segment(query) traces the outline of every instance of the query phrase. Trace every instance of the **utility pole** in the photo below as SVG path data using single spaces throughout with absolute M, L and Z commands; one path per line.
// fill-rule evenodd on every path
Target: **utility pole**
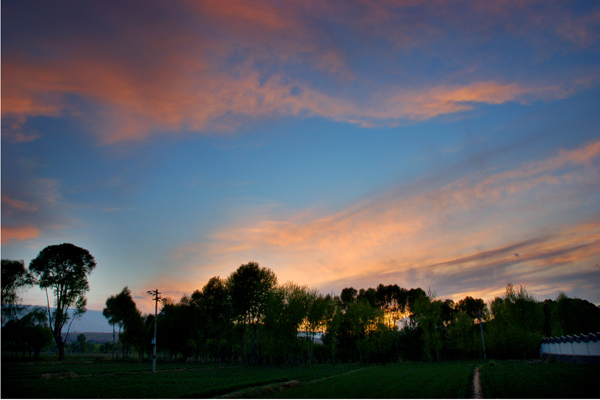
M 153 360 L 152 371 L 156 373 L 156 361 L 157 339 L 157 309 L 158 301 L 162 299 L 163 298 L 159 295 L 162 293 L 160 293 L 157 288 L 155 291 L 147 291 L 148 296 L 149 295 L 153 295 L 154 296 L 155 306 L 155 314 L 154 329 L 153 350 Z
M 479 317 L 480 327 L 482 339 L 483 351 L 484 355 L 484 359 L 487 359 L 486 354 L 484 338 L 482 326 L 482 323 L 481 310 L 479 310 Z

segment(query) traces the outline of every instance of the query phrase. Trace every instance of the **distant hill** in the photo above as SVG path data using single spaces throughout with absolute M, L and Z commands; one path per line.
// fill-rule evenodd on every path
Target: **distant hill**
M 113 341 L 113 335 L 111 331 L 111 333 L 97 332 L 75 332 L 71 331 L 67 339 L 67 343 L 72 343 L 77 341 L 77 337 L 81 334 L 84 334 L 88 343 L 104 343 Z M 117 331 L 115 338 L 116 341 L 118 341 L 118 333 Z
M 87 310 L 82 316 L 74 320 L 71 325 L 70 332 L 79 332 L 83 333 L 87 332 L 104 333 L 113 333 L 113 328 L 108 323 L 107 319 L 103 316 L 101 311 L 91 310 Z M 25 314 L 35 306 L 26 305 L 22 315 Z M 68 321 L 62 333 L 66 333 L 68 326 L 71 321 Z M 68 315 L 72 315 L 72 311 L 70 310 Z

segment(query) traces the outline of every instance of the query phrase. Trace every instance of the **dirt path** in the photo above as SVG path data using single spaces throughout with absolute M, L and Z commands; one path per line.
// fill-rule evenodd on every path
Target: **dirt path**
M 476 399 L 482 399 L 484 398 L 482 392 L 480 380 L 480 374 L 479 367 L 476 367 L 474 371 L 473 378 L 473 398 Z
M 283 391 L 303 385 L 303 383 L 293 380 L 288 382 L 271 384 L 247 388 L 217 397 L 218 398 L 236 398 L 247 397 L 249 394 L 253 397 L 265 397 L 276 392 Z M 357 369 L 338 374 L 312 380 L 304 383 L 305 384 L 317 382 L 330 379 L 364 370 L 366 368 L 359 368 Z

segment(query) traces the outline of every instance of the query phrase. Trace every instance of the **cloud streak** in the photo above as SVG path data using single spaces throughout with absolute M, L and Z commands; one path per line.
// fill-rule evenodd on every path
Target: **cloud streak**
M 113 271 L 121 271 L 121 261 L 130 265 L 133 277 L 143 263 L 149 281 L 162 274 L 161 290 L 190 293 L 213 275 L 226 276 L 239 265 L 253 259 L 275 270 L 281 281 L 292 280 L 338 291 L 344 286 L 367 287 L 383 282 L 445 290 L 444 295 L 493 295 L 509 281 L 534 287 L 540 293 L 552 292 L 561 279 L 565 286 L 597 287 L 592 278 L 598 269 L 598 209 L 600 144 L 595 109 L 600 79 L 597 50 L 600 39 L 600 5 L 592 2 L 482 1 L 305 0 L 299 1 L 256 0 L 143 2 L 51 2 L 33 0 L 3 4 L 2 83 L 2 239 L 7 256 L 18 256 L 47 240 L 74 237 L 106 251 Z M 403 183 L 369 192 L 391 178 Z M 371 192 L 348 206 L 349 197 Z M 179 265 L 166 271 L 169 255 Z
M 255 119 L 292 116 L 315 116 L 366 126 L 390 126 L 433 118 L 437 116 L 470 111 L 483 104 L 523 103 L 566 97 L 595 83 L 598 78 L 591 75 L 585 80 L 563 77 L 556 83 L 556 78 L 528 79 L 491 78 L 480 72 L 452 77 L 407 71 L 397 76 L 386 74 L 391 80 L 377 81 L 350 62 L 372 44 L 359 41 L 368 38 L 401 54 L 399 60 L 379 60 L 392 63 L 388 67 L 402 69 L 405 51 L 397 48 L 399 40 L 410 48 L 434 46 L 445 36 L 435 25 L 435 17 L 451 17 L 451 24 L 464 31 L 462 13 L 441 3 L 426 13 L 420 3 L 358 2 L 353 5 L 322 2 L 229 2 L 225 4 L 210 2 L 173 3 L 168 11 L 158 5 L 149 5 L 142 18 L 154 23 L 132 25 L 109 7 L 75 8 L 84 16 L 94 13 L 108 34 L 99 36 L 80 28 L 77 40 L 72 40 L 73 32 L 45 21 L 40 22 L 41 35 L 36 37 L 38 52 L 26 52 L 23 46 L 8 46 L 3 57 L 3 118 L 19 120 L 13 136 L 15 141 L 34 140 L 39 136 L 26 131 L 26 120 L 41 116 L 51 117 L 68 116 L 90 122 L 96 127 L 92 133 L 105 143 L 142 140 L 157 134 L 173 134 L 181 130 L 204 133 L 230 132 Z M 574 29 L 557 27 L 555 33 L 569 41 L 577 41 L 586 46 L 596 42 L 593 24 L 597 10 L 593 15 L 579 18 L 570 13 L 562 26 L 579 26 L 588 33 L 576 33 Z M 477 6 L 473 12 L 490 21 L 504 21 L 509 16 L 499 8 Z M 357 38 L 358 51 L 341 45 L 331 27 L 335 27 Z M 510 4 L 525 13 L 527 22 L 535 21 L 528 8 Z M 557 18 L 558 12 L 550 6 L 545 14 L 548 19 Z M 520 37 L 523 24 L 509 33 Z M 479 32 L 463 32 L 475 41 Z M 165 15 L 164 22 L 155 22 L 160 12 Z M 315 18 L 315 9 L 321 10 L 321 17 Z M 62 57 L 48 56 L 56 51 Z
M 247 259 L 259 259 L 271 263 L 283 280 L 293 279 L 326 288 L 348 285 L 363 287 L 391 280 L 403 285 L 443 285 L 450 291 L 444 295 L 455 295 L 471 290 L 489 290 L 503 287 L 508 280 L 534 284 L 544 276 L 564 276 L 591 271 L 600 255 L 600 221 L 581 222 L 590 217 L 597 218 L 596 209 L 587 205 L 587 188 L 591 185 L 598 186 L 598 159 L 600 155 L 600 142 L 595 141 L 571 150 L 564 150 L 544 159 L 523 164 L 515 168 L 474 174 L 444 184 L 412 185 L 417 191 L 401 187 L 362 201 L 347 209 L 330 215 L 322 215 L 316 210 L 309 209 L 290 216 L 247 218 L 236 225 L 213 234 L 210 241 L 193 244 L 177 249 L 175 255 L 191 266 L 200 255 L 213 261 L 200 264 L 213 272 L 224 271 L 217 265 L 235 265 Z M 560 214 L 575 209 L 588 210 L 578 219 L 561 219 Z M 531 221 L 547 221 L 542 225 Z M 565 196 L 572 199 L 564 203 Z
M 15 227 L 3 225 L 1 229 L 2 237 L 2 244 L 7 244 L 15 240 L 20 241 L 31 239 L 38 237 L 40 233 L 39 229 L 35 227 L 31 226 L 27 226 Z

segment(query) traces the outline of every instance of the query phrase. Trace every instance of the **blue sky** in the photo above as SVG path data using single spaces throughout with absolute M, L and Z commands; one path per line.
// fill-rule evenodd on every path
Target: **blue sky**
M 292 280 L 330 294 L 349 286 L 368 288 L 380 283 L 433 289 L 440 296 L 457 300 L 469 295 L 490 300 L 502 293 L 507 282 L 527 287 L 538 299 L 554 298 L 559 291 L 600 304 L 600 21 L 600 7 L 596 2 L 497 1 L 378 1 L 323 1 L 80 2 L 4 1 L 2 5 L 2 258 L 31 260 L 47 245 L 70 242 L 90 250 L 99 265 L 90 278 L 89 309 L 102 309 L 105 299 L 127 285 L 137 294 L 139 307 L 148 312 L 153 304 L 142 293 L 155 288 L 175 299 L 202 287 L 213 276 L 226 277 L 241 264 L 254 260 L 276 272 L 280 283 Z M 24 303 L 43 303 L 46 297 L 34 287 L 23 294 Z

